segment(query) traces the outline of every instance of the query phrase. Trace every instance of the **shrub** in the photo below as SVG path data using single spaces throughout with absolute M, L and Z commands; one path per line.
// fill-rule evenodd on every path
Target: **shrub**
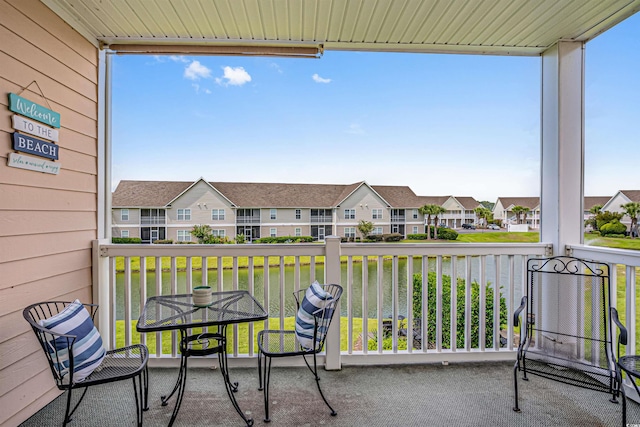
M 403 236 L 401 234 L 397 233 L 393 233 L 389 234 L 383 234 L 383 240 L 387 242 L 397 242 L 402 240 L 403 238 Z
M 601 236 L 614 237 L 613 235 L 620 235 L 624 236 L 626 232 L 626 226 L 618 221 L 616 219 L 599 227 L 600 232 Z
M 237 234 L 235 238 L 235 242 L 238 244 L 242 244 L 246 243 L 246 236 L 243 234 Z
M 458 233 L 454 230 L 446 228 L 439 228 L 438 231 L 438 239 L 449 240 L 456 240 L 458 236 Z
M 113 237 L 112 239 L 112 243 L 117 244 L 141 244 L 142 242 L 141 238 L 133 237 Z
M 603 226 L 611 222 L 620 221 L 624 215 L 623 213 L 612 212 L 608 211 L 600 212 L 595 216 L 596 224 L 596 229 L 601 230 Z M 626 232 L 626 227 L 625 230 Z
M 264 237 L 255 240 L 254 243 L 266 243 L 270 244 L 281 243 L 294 243 L 313 242 L 313 236 L 284 236 L 274 237 L 268 236 Z
M 425 233 L 421 233 L 417 234 L 408 234 L 407 237 L 408 240 L 426 240 L 427 238 L 427 234 Z
M 451 277 L 443 274 L 442 287 L 442 344 L 444 348 L 451 348 L 450 343 Z M 436 303 L 437 297 L 436 272 L 428 272 L 428 305 L 427 309 L 428 323 L 427 339 L 429 344 L 434 344 L 436 336 Z M 458 278 L 457 283 L 457 304 L 456 345 L 459 349 L 464 347 L 465 313 L 465 301 L 466 287 L 464 279 Z M 480 286 L 476 281 L 470 285 L 472 306 L 471 311 L 472 316 L 471 323 L 471 348 L 479 348 L 479 296 Z M 493 315 L 494 305 L 493 288 L 487 283 L 485 294 L 486 300 L 485 331 L 485 344 L 488 348 L 493 346 Z M 421 325 L 422 289 L 422 274 L 413 274 L 413 310 L 415 321 L 415 327 Z M 500 296 L 500 328 L 506 327 L 507 319 L 507 311 L 505 298 Z
M 162 240 L 157 240 L 152 243 L 156 244 L 173 244 L 173 240 L 169 239 L 164 239 Z
M 367 235 L 367 239 L 372 242 L 378 242 L 383 241 L 384 237 L 384 235 L 380 234 L 372 234 L 368 236 Z

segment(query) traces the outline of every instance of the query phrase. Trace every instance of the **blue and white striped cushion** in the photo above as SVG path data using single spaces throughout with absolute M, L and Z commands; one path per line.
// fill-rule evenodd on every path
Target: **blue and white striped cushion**
M 79 300 L 76 300 L 59 313 L 46 319 L 40 320 L 40 325 L 55 333 L 73 335 L 77 337 L 73 347 L 74 368 L 73 377 L 73 383 L 81 382 L 93 372 L 101 363 L 106 353 L 101 337 L 95 326 L 88 312 Z M 59 337 L 48 342 L 53 361 L 64 377 L 69 371 L 69 358 L 67 344 L 67 338 Z
M 326 334 L 327 327 L 331 318 L 332 313 L 328 312 L 324 314 L 324 319 L 322 319 L 322 311 L 325 307 L 333 298 L 330 294 L 323 289 L 316 280 L 307 290 L 297 313 L 295 333 L 300 344 L 305 350 L 311 350 L 315 348 L 314 343 L 314 337 L 315 315 L 320 315 L 318 331 L 316 338 L 317 342 L 321 341 L 322 336 Z

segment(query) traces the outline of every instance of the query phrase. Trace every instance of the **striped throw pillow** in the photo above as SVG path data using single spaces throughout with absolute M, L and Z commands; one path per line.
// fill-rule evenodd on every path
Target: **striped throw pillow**
M 100 334 L 95 327 L 91 317 L 80 301 L 76 299 L 61 312 L 46 319 L 40 320 L 40 325 L 55 333 L 73 335 L 77 337 L 73 346 L 73 356 L 74 362 L 72 382 L 77 383 L 82 381 L 87 377 L 100 365 L 106 354 Z M 68 339 L 63 337 L 58 337 L 48 342 L 49 352 L 56 367 L 63 377 L 69 372 Z
M 333 313 L 325 312 L 323 317 L 323 311 L 325 307 L 333 298 L 330 294 L 323 289 L 316 280 L 308 288 L 297 312 L 295 333 L 300 344 L 305 350 L 315 350 L 314 339 L 314 331 L 316 315 L 318 322 L 318 332 L 316 338 L 316 344 L 320 342 L 326 333 L 329 322 Z

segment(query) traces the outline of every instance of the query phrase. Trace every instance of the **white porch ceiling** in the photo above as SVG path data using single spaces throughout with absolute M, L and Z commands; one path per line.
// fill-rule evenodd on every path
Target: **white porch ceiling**
M 515 55 L 538 55 L 559 40 L 587 41 L 640 10 L 640 0 L 40 0 L 95 44 L 194 45 L 305 47 L 321 47 L 325 50 L 354 50 Z

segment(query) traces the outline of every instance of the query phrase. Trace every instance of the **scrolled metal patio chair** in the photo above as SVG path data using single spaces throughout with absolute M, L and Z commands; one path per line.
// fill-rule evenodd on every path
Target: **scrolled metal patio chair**
M 527 280 L 526 295 L 522 297 L 521 304 L 514 313 L 514 326 L 521 325 L 520 338 L 514 370 L 514 388 L 515 402 L 513 410 L 520 413 L 518 398 L 518 372 L 522 373 L 523 380 L 527 381 L 530 374 L 576 386 L 611 394 L 610 402 L 616 403 L 621 390 L 611 335 L 611 295 L 609 265 L 602 263 L 564 256 L 557 257 L 529 259 L 527 263 Z
M 47 358 L 56 385 L 59 389 L 68 392 L 63 426 L 67 425 L 91 386 L 125 380 L 132 379 L 133 383 L 137 414 L 137 425 L 142 427 L 143 411 L 147 410 L 148 390 L 148 348 L 144 345 L 138 344 L 112 350 L 105 351 L 98 333 L 93 324 L 93 320 L 98 306 L 93 304 L 83 304 L 77 300 L 73 302 L 63 301 L 42 302 L 30 305 L 23 310 L 23 316 L 31 326 Z M 71 406 L 72 393 L 74 389 L 85 389 L 72 410 Z
M 306 365 L 314 376 L 318 390 L 323 400 L 329 409 L 332 416 L 338 415 L 325 397 L 320 385 L 317 367 L 317 354 L 323 350 L 328 329 L 335 312 L 338 311 L 339 317 L 339 301 L 343 290 L 341 286 L 333 284 L 325 285 L 320 285 L 316 282 L 306 290 L 302 290 L 294 293 L 298 310 L 296 318 L 296 330 L 264 330 L 259 332 L 257 340 L 259 349 L 258 356 L 259 389 L 264 391 L 265 416 L 264 421 L 270 423 L 269 408 L 269 389 L 272 358 L 279 358 L 297 356 L 303 356 Z M 306 356 L 313 356 L 313 366 L 309 363 Z M 265 358 L 263 367 L 262 360 L 263 356 Z

